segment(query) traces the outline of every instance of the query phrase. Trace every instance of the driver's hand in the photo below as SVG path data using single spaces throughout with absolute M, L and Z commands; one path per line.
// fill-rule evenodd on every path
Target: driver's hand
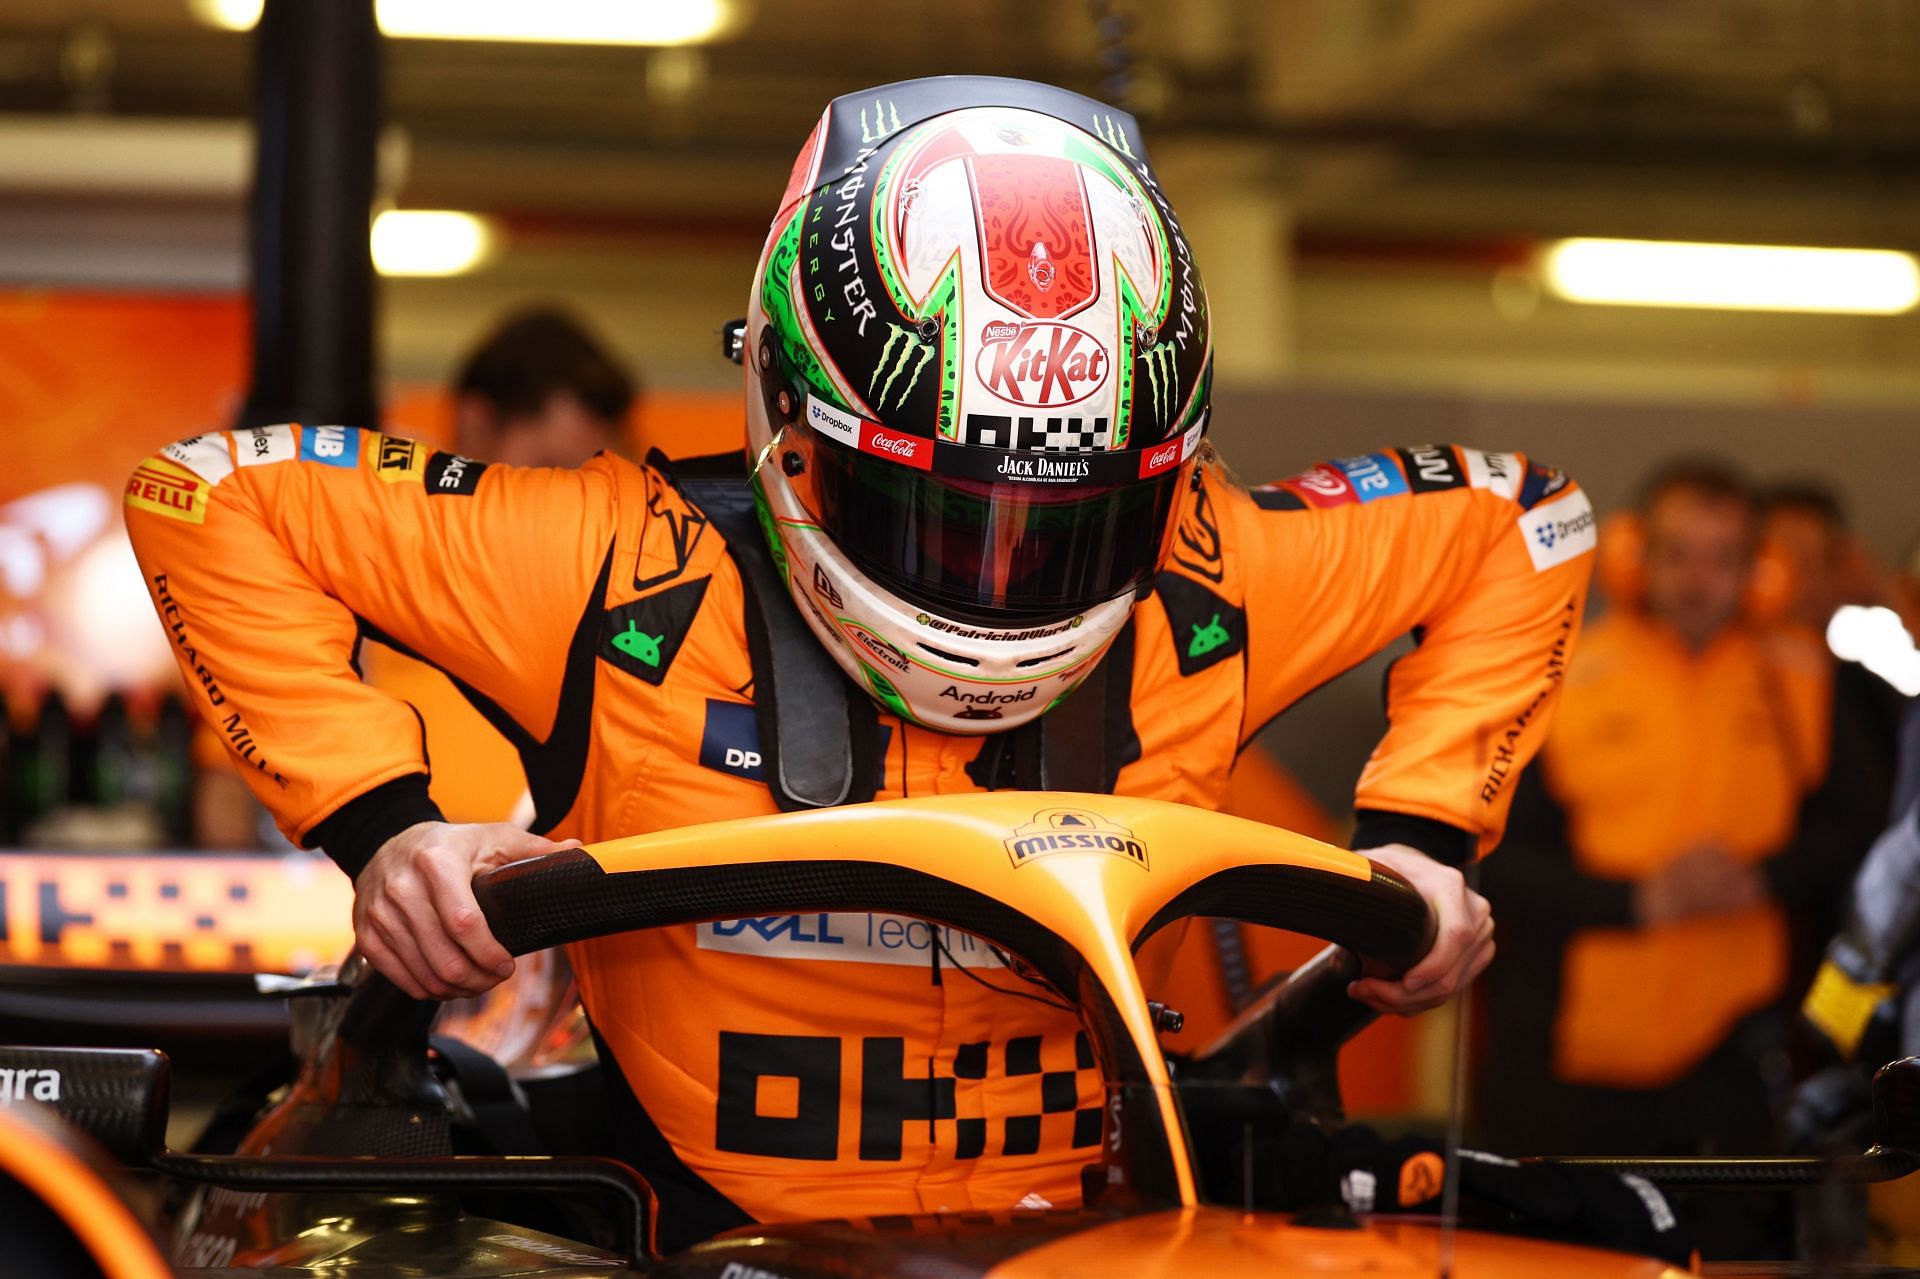
M 1369 976 L 1349 984 L 1349 996 L 1382 1012 L 1412 1015 L 1440 1005 L 1468 986 L 1484 970 L 1494 955 L 1493 922 L 1488 901 L 1468 887 L 1460 871 L 1437 861 L 1411 847 L 1397 844 L 1357 851 L 1402 876 L 1431 904 L 1437 924 L 1433 946 L 1425 957 L 1397 981 Z
M 580 846 L 578 839 L 557 843 L 506 823 L 462 824 L 423 822 L 406 829 L 385 842 L 356 879 L 353 918 L 357 947 L 374 967 L 414 999 L 446 999 L 483 993 L 514 973 L 514 960 L 490 932 L 471 889 L 475 874 L 527 857 Z

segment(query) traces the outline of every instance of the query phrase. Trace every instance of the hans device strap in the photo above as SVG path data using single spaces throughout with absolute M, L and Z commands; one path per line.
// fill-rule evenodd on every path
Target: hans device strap
M 648 463 L 669 474 L 677 489 L 702 511 L 723 536 L 744 583 L 745 615 L 760 740 L 769 786 L 782 812 L 872 801 L 881 774 L 876 713 L 870 701 L 853 686 L 807 628 L 780 577 L 760 526 L 742 454 L 732 453 L 671 462 L 655 452 Z

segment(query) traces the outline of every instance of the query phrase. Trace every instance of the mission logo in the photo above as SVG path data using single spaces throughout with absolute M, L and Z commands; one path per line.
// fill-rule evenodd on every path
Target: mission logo
M 1058 853 L 1099 852 L 1124 858 L 1145 869 L 1149 867 L 1147 846 L 1129 829 L 1089 811 L 1074 809 L 1049 809 L 1037 813 L 1033 821 L 1016 829 L 1004 842 L 1016 869 L 1042 857 Z

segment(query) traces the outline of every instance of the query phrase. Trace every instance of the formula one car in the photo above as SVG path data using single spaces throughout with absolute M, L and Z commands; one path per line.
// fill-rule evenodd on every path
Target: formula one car
M 479 877 L 475 890 L 495 934 L 517 955 L 621 931 L 797 913 L 870 911 L 919 916 L 1002 949 L 1077 1008 L 1106 1092 L 1101 1138 L 1084 1171 L 1082 1206 L 755 1225 L 658 1257 L 651 1191 L 630 1167 L 594 1154 L 464 1154 L 524 1120 L 516 1091 L 428 1031 L 436 1006 L 413 1002 L 363 965 L 294 995 L 304 1066 L 232 1155 L 180 1154 L 163 1148 L 168 1063 L 156 1052 L 104 1049 L 0 1049 L 4 1094 L 15 1110 L 38 1099 L 89 1133 L 126 1166 L 165 1179 L 172 1274 L 206 1279 L 580 1278 L 648 1274 L 664 1279 L 812 1279 L 824 1276 L 1168 1276 L 1220 1272 L 1509 1276 L 1660 1276 L 1684 1273 L 1658 1258 L 1459 1226 L 1451 1220 L 1355 1211 L 1351 1200 L 1273 1208 L 1259 1133 L 1338 1119 L 1333 1054 L 1368 1016 L 1343 993 L 1359 964 L 1402 972 L 1432 944 L 1428 907 L 1402 879 L 1362 857 L 1252 822 L 1155 801 L 1105 796 L 1001 793 L 882 803 L 697 826 L 542 856 Z M 1172 1015 L 1144 995 L 1133 954 L 1155 932 L 1197 914 L 1316 934 L 1337 946 L 1265 995 L 1189 1065 L 1171 1065 L 1156 1040 Z M 1885 1179 L 1916 1169 L 1917 1061 L 1883 1071 L 1877 1147 L 1852 1159 L 1606 1161 L 1644 1183 L 1692 1186 Z M 111 1241 L 92 1221 L 107 1201 L 79 1170 L 52 1177 L 53 1156 L 5 1157 L 51 1140 L 13 1137 L 0 1108 L 0 1203 L 37 1196 L 108 1279 L 165 1274 L 130 1241 L 119 1214 Z M 532 1109 L 585 1105 L 578 1089 L 532 1100 Z

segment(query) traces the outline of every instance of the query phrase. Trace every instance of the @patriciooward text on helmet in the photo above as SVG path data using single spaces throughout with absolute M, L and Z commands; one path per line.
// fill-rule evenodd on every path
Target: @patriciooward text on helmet
M 1184 234 L 1151 169 L 1134 119 L 1091 99 L 1036 83 L 986 77 L 942 77 L 881 86 L 831 102 L 797 160 L 754 278 L 740 354 L 746 369 L 748 445 L 763 526 L 804 618 L 835 659 L 882 707 L 923 726 L 956 733 L 999 732 L 1033 719 L 1072 691 L 1101 658 L 1162 565 L 1178 506 L 1198 467 L 1209 411 L 1211 332 L 1205 293 Z

